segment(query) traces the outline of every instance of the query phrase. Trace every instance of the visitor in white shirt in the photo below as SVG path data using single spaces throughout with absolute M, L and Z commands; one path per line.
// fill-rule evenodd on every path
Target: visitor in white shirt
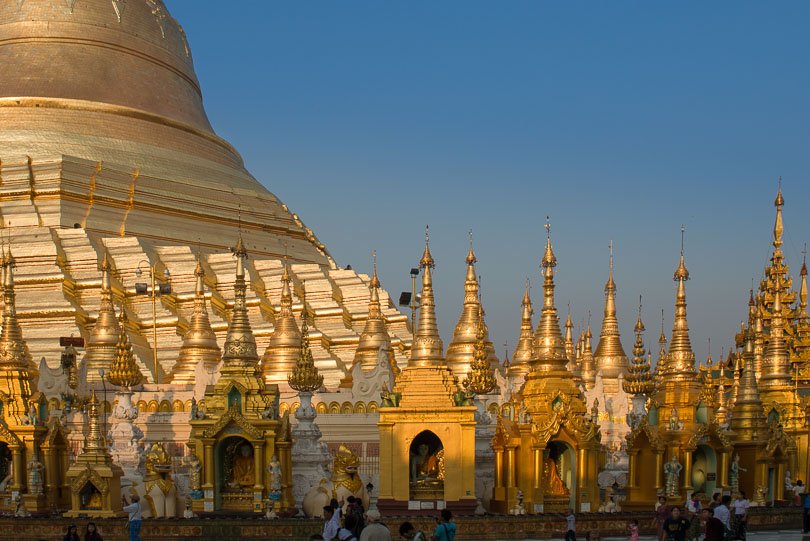
M 734 514 L 734 539 L 744 540 L 746 537 L 747 513 L 750 506 L 750 502 L 747 499 L 744 491 L 740 490 L 739 497 L 733 502 Z
M 130 541 L 140 541 L 140 532 L 142 520 L 141 507 L 139 500 L 140 499 L 138 495 L 133 495 L 131 499 L 132 503 L 123 507 L 123 511 L 129 513 L 128 529 L 129 527 L 129 537 Z M 125 498 L 123 503 L 126 503 Z
M 714 511 L 714 516 L 718 519 L 723 523 L 726 530 L 730 531 L 731 527 L 730 522 L 730 511 L 729 507 L 731 500 L 731 496 L 727 495 L 724 495 L 721 500 L 721 504 L 716 507 Z
M 340 529 L 339 515 L 332 506 L 326 506 L 323 509 L 325 523 L 322 534 L 325 541 L 330 541 L 336 537 Z

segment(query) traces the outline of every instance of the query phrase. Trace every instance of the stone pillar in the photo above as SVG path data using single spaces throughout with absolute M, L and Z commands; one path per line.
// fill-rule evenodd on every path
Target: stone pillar
M 292 498 L 296 507 L 300 509 L 305 496 L 310 489 L 319 485 L 322 479 L 329 478 L 328 469 L 331 457 L 325 443 L 321 441 L 321 432 L 316 422 L 317 413 L 312 404 L 312 392 L 300 392 L 300 405 L 295 413 L 297 423 L 292 430 L 293 443 L 292 452 Z

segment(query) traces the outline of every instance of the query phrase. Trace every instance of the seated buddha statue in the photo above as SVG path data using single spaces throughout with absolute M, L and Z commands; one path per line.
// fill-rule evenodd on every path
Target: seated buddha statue
M 556 462 L 551 458 L 546 458 L 544 461 L 544 473 L 546 481 L 546 485 L 547 495 L 554 496 L 567 496 L 569 493 L 558 472 Z
M 410 466 L 411 472 L 411 482 L 416 482 L 420 480 L 440 480 L 443 478 L 442 463 L 443 452 L 440 448 L 436 453 L 430 454 L 428 444 L 422 444 L 417 447 L 417 452 L 411 455 L 411 462 Z
M 238 449 L 238 451 L 233 458 L 233 469 L 228 484 L 232 488 L 247 488 L 255 486 L 255 466 L 252 447 L 248 444 L 243 444 Z

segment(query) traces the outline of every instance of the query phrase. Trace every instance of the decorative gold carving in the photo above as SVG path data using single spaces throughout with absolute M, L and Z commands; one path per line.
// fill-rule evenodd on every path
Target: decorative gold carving
M 115 356 L 110 367 L 108 380 L 114 385 L 128 389 L 142 383 L 143 377 L 134 359 L 126 328 L 128 322 L 124 306 L 120 306 L 119 325 L 119 335 L 116 345 Z
M 260 441 L 263 437 L 263 432 L 249 423 L 241 413 L 231 408 L 219 418 L 216 423 L 205 429 L 202 433 L 202 438 L 214 438 L 226 427 L 232 423 L 239 427 L 249 438 L 255 441 Z
M 100 476 L 98 472 L 88 464 L 86 469 L 71 482 L 71 489 L 73 493 L 79 493 L 85 486 L 88 481 L 104 496 L 108 493 L 110 488 L 107 480 Z
M 293 370 L 288 376 L 288 382 L 291 388 L 299 392 L 313 392 L 318 390 L 323 384 L 323 376 L 318 374 L 309 345 L 309 339 L 306 310 L 302 310 L 302 317 L 300 343 L 300 353 L 299 358 Z

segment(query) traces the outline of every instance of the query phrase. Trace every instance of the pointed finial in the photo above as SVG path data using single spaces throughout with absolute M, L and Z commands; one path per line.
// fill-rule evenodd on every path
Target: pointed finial
M 474 253 L 473 248 L 473 239 L 472 228 L 469 231 L 469 250 L 466 258 L 466 262 L 468 266 L 473 264 L 477 262 L 477 259 Z
M 642 297 L 643 296 L 639 295 L 639 299 L 638 314 L 637 321 L 634 329 L 636 333 L 640 333 L 645 331 L 645 327 L 642 321 L 641 315 L 642 311 Z
M 435 268 L 435 262 L 429 249 L 429 227 L 430 226 L 426 225 L 425 232 L 425 250 L 422 257 L 420 261 L 420 266 L 423 268 Z
M 375 249 L 372 253 L 373 261 L 373 272 L 371 282 L 371 287 L 375 289 L 380 288 L 380 283 L 377 272 L 377 253 Z
M 674 274 L 674 281 L 684 281 L 689 280 L 689 272 L 685 266 L 684 251 L 684 243 L 685 227 L 683 224 L 681 227 L 681 245 L 679 265 Z
M 782 182 L 782 178 L 780 175 L 778 178 L 778 191 L 777 196 L 775 200 L 774 205 L 778 207 L 782 207 L 784 204 L 784 199 L 782 195 L 781 186 Z
M 550 238 L 550 231 L 551 227 L 549 218 L 547 215 L 546 220 L 545 228 L 547 233 L 547 244 L 545 252 L 542 261 L 542 267 L 547 271 L 552 268 L 556 266 L 557 261 L 552 248 Z

